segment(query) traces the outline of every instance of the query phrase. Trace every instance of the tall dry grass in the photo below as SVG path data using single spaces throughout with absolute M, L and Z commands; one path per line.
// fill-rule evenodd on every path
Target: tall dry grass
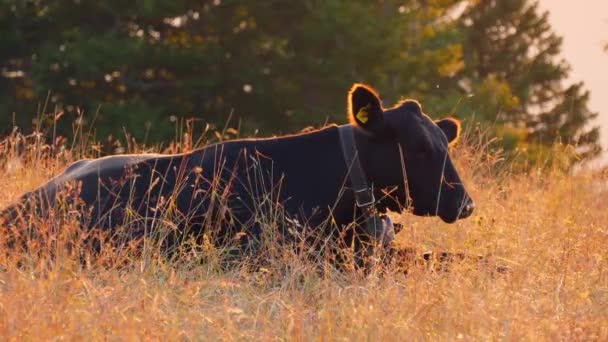
M 406 227 L 398 236 L 398 243 L 423 249 L 462 252 L 472 255 L 488 255 L 511 269 L 505 274 L 496 274 L 473 263 L 454 263 L 446 274 L 415 267 L 406 275 L 396 270 L 372 271 L 370 275 L 327 268 L 321 273 L 318 266 L 287 252 L 267 268 L 255 271 L 243 266 L 224 270 L 212 262 L 196 260 L 169 260 L 149 254 L 125 254 L 107 249 L 104 256 L 82 262 L 82 258 L 57 243 L 37 251 L 0 253 L 0 340 L 76 339 L 261 340 L 458 340 L 608 340 L 608 197 L 604 189 L 607 180 L 597 173 L 583 171 L 574 175 L 555 170 L 515 174 L 472 133 L 452 154 L 477 206 L 474 216 L 451 225 L 445 224 L 436 218 L 421 218 L 406 214 L 397 218 Z M 3 166 L 0 172 L 0 206 L 4 207 L 25 191 L 32 189 L 57 173 L 81 153 L 43 153 L 46 145 L 29 141 L 15 145 L 18 135 L 12 135 L 13 142 L 2 145 Z M 109 258 L 123 262 L 107 263 Z

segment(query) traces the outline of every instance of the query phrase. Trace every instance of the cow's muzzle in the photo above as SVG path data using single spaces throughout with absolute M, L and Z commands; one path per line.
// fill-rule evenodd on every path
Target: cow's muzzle
M 469 217 L 473 212 L 475 208 L 475 204 L 471 199 L 467 199 L 464 204 L 460 213 L 459 218 L 459 219 L 463 219 Z

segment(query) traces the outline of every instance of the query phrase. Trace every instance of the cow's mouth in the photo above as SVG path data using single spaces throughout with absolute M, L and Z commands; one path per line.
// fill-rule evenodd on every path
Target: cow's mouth
M 451 224 L 457 221 L 458 220 L 458 216 L 447 216 L 439 215 L 440 218 L 446 223 Z
M 469 199 L 466 202 L 466 204 L 462 204 L 450 210 L 442 210 L 440 207 L 438 211 L 422 208 L 418 208 L 414 207 L 412 213 L 417 216 L 438 216 L 443 221 L 450 224 L 455 222 L 460 219 L 465 219 L 472 215 L 475 208 L 474 202 Z

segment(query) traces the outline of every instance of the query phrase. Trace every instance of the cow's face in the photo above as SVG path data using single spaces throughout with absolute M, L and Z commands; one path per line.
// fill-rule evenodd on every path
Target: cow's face
M 468 217 L 474 209 L 474 204 L 467 193 L 449 156 L 449 146 L 459 138 L 460 123 L 455 119 L 450 118 L 434 121 L 424 114 L 419 103 L 412 100 L 403 101 L 389 109 L 384 109 L 376 92 L 368 86 L 355 84 L 349 93 L 348 102 L 350 120 L 365 132 L 373 146 L 374 154 L 371 173 L 382 178 L 378 183 L 397 186 L 397 190 L 392 194 L 396 202 L 386 205 L 390 210 L 411 206 L 415 215 L 436 215 L 446 222 L 453 222 L 460 218 Z

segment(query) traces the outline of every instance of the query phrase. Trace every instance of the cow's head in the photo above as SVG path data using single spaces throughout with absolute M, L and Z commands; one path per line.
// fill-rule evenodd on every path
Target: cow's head
M 466 218 L 473 212 L 474 204 L 467 193 L 449 156 L 449 146 L 457 140 L 460 132 L 460 125 L 458 120 L 451 118 L 434 121 L 424 114 L 419 103 L 413 100 L 402 101 L 392 108 L 388 109 L 383 108 L 380 98 L 372 88 L 361 84 L 354 84 L 348 95 L 348 109 L 350 121 L 364 133 L 358 135 L 361 142 L 360 155 L 367 173 L 376 186 L 395 189 L 391 195 L 384 198 L 379 205 L 394 211 L 400 211 L 405 207 L 411 207 L 416 215 L 436 215 L 446 222 L 453 222 L 460 218 Z

